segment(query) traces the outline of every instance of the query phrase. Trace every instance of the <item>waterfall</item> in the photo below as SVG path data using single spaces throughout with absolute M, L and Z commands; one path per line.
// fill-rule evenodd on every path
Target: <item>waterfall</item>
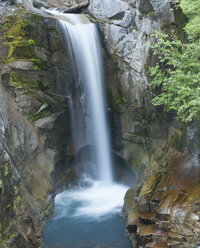
M 109 135 L 106 118 L 106 100 L 104 94 L 104 75 L 102 63 L 100 39 L 96 25 L 91 23 L 84 15 L 70 14 L 63 14 L 53 10 L 47 10 L 47 12 L 57 17 L 63 37 L 63 41 L 68 49 L 72 66 L 72 73 L 74 84 L 71 94 L 67 93 L 67 97 L 69 104 L 73 129 L 73 140 L 76 157 L 76 164 L 81 163 L 78 167 L 78 171 L 81 175 L 80 181 L 87 183 L 80 184 L 90 186 L 90 187 L 69 190 L 65 191 L 55 197 L 55 203 L 66 211 L 66 204 L 70 207 L 76 202 L 80 202 L 79 206 L 74 209 L 74 217 L 79 216 L 100 217 L 106 214 L 119 212 L 123 204 L 123 198 L 128 187 L 124 185 L 114 182 L 112 173 L 112 166 L 111 151 L 109 139 Z M 88 153 L 88 159 L 84 158 Z
M 73 87 L 71 94 L 67 93 L 67 97 L 70 110 L 73 129 L 73 140 L 76 157 L 76 165 L 82 176 L 80 182 L 86 182 L 86 187 L 80 187 L 66 190 L 56 195 L 55 202 L 54 216 L 48 222 L 43 233 L 44 248 L 55 247 L 98 247 L 102 248 L 113 247 L 120 247 L 129 248 L 130 244 L 123 234 L 125 227 L 124 223 L 119 217 L 119 213 L 123 205 L 123 199 L 128 187 L 113 181 L 112 168 L 111 152 L 109 140 L 109 135 L 106 118 L 106 100 L 104 96 L 104 75 L 102 67 L 101 50 L 98 31 L 95 25 L 90 23 L 84 16 L 71 14 L 65 15 L 53 12 L 56 16 L 60 15 L 59 22 L 60 26 L 70 57 L 73 68 L 71 72 L 74 79 Z M 84 160 L 87 153 L 90 155 Z
M 81 91 L 79 94 L 83 96 L 84 100 L 83 106 L 85 104 L 88 117 L 84 118 L 86 133 L 85 135 L 80 135 L 80 129 L 79 131 L 79 135 L 75 135 L 74 139 L 75 149 L 83 147 L 85 145 L 94 145 L 94 154 L 96 155 L 92 167 L 93 175 L 98 174 L 97 179 L 107 184 L 112 184 L 112 173 L 111 153 L 110 149 L 108 129 L 106 121 L 105 104 L 106 101 L 104 95 L 103 78 L 102 60 L 100 50 L 101 52 L 98 31 L 95 25 L 91 23 L 85 23 L 83 17 L 76 15 L 68 15 L 68 22 L 60 20 L 62 31 L 68 46 L 72 51 L 71 60 L 74 60 L 74 66 L 77 72 L 77 80 L 80 80 L 81 86 Z M 79 124 L 81 119 L 80 116 L 75 116 L 75 122 Z M 79 129 L 75 126 L 76 130 Z

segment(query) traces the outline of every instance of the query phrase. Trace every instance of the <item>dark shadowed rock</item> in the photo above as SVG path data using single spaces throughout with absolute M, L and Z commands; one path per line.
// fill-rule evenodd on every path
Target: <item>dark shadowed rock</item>
M 98 178 L 99 173 L 96 169 L 95 172 L 93 168 L 95 161 L 96 156 L 94 146 L 89 145 L 91 146 L 86 146 L 80 149 L 76 156 L 77 166 L 77 173 L 80 177 L 85 172 L 89 175 L 90 175 L 94 178 Z M 127 162 L 122 158 L 118 155 L 114 153 L 111 153 L 112 161 L 112 168 L 113 178 L 115 182 L 125 184 L 130 186 L 134 185 L 135 181 L 135 174 L 129 166 Z
M 140 12 L 141 12 L 146 14 L 153 11 L 154 10 L 150 0 L 140 0 L 139 3 L 139 8 Z
M 114 153 L 112 153 L 113 163 L 113 172 L 114 180 L 117 182 L 131 186 L 133 186 L 135 183 L 135 174 L 128 164 L 127 161 L 123 159 L 123 158 L 118 155 Z
M 25 236 L 20 232 L 16 234 L 13 238 L 11 242 L 9 242 L 9 247 L 12 248 L 30 248 L 32 247 L 29 243 L 27 239 L 26 240 Z

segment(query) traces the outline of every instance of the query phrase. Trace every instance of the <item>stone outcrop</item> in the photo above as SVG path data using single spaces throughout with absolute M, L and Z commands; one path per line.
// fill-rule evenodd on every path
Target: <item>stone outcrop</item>
M 132 201 L 126 205 L 125 210 L 128 217 L 127 229 L 131 236 L 134 237 L 133 244 L 145 247 L 188 247 L 192 246 L 197 247 L 199 246 L 199 234 L 200 222 L 199 207 L 200 199 L 199 195 L 200 191 L 199 182 L 199 159 L 197 155 L 194 156 L 181 158 L 184 155 L 173 153 L 174 159 L 172 157 L 168 162 L 168 166 L 156 172 L 153 172 L 151 176 L 147 177 L 145 182 L 137 192 L 131 189 L 127 192 L 127 201 L 132 196 Z
M 1 224 L 0 231 L 0 246 L 3 248 L 10 247 L 14 248 L 31 247 L 40 247 L 42 222 L 51 212 L 53 199 L 57 181 L 61 180 L 60 168 L 63 167 L 62 175 L 68 167 L 68 162 L 73 155 L 66 152 L 71 149 L 71 139 L 68 103 L 64 93 L 70 89 L 66 87 L 65 81 L 70 86 L 72 80 L 70 75 L 67 71 L 71 71 L 66 48 L 62 46 L 62 37 L 58 29 L 57 19 L 45 17 L 27 12 L 21 8 L 11 7 L 4 7 L 4 15 L 1 19 L 0 36 L 0 52 L 1 56 L 0 65 L 0 179 L 0 207 L 1 213 L 0 220 Z M 68 175 L 68 183 L 71 179 Z M 58 187 L 64 185 L 59 183 Z

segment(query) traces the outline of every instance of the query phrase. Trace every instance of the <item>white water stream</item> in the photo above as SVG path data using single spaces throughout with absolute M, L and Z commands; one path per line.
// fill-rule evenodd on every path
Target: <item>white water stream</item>
M 86 108 L 86 112 L 89 117 L 83 117 L 73 113 L 74 109 L 71 110 L 72 114 L 72 120 L 75 132 L 78 132 L 74 136 L 74 143 L 76 151 L 87 145 L 94 145 L 95 160 L 92 163 L 92 169 L 94 173 L 85 176 L 90 182 L 91 187 L 74 190 L 70 191 L 66 191 L 58 195 L 55 200 L 56 204 L 63 206 L 66 198 L 68 202 L 82 199 L 84 206 L 77 207 L 76 214 L 77 216 L 84 215 L 98 217 L 116 210 L 120 211 L 123 204 L 123 198 L 128 187 L 126 186 L 114 183 L 112 176 L 112 168 L 111 153 L 107 123 L 106 119 L 105 106 L 106 100 L 104 94 L 104 76 L 102 65 L 101 50 L 98 31 L 95 25 L 89 22 L 87 18 L 82 15 L 70 14 L 59 14 L 62 18 L 59 22 L 67 46 L 70 50 L 71 56 L 77 75 L 77 80 L 80 80 L 81 84 L 81 92 L 83 105 L 82 108 Z M 86 130 L 79 130 L 81 125 L 80 122 L 85 122 Z M 98 176 L 94 178 L 91 177 L 97 172 Z M 70 97 L 70 104 L 73 109 L 72 101 Z M 52 13 L 58 15 L 57 11 Z
M 87 169 L 83 173 L 90 186 L 71 190 L 67 190 L 57 195 L 55 199 L 55 214 L 54 218 L 55 222 L 62 219 L 67 218 L 69 222 L 79 221 L 82 219 L 85 226 L 88 224 L 88 220 L 93 221 L 93 224 L 111 218 L 121 211 L 123 204 L 123 199 L 128 187 L 114 182 L 112 174 L 112 165 L 110 144 L 105 109 L 106 101 L 104 95 L 104 82 L 102 65 L 101 50 L 99 39 L 98 31 L 95 25 L 89 22 L 84 16 L 71 14 L 66 15 L 60 14 L 62 20 L 58 20 L 66 43 L 71 55 L 71 59 L 76 71 L 77 83 L 81 84 L 80 101 L 84 106 L 79 106 L 81 115 L 78 111 L 74 112 L 73 97 L 69 96 L 69 100 L 71 108 L 72 117 L 72 123 L 74 127 L 74 143 L 76 152 L 87 146 L 93 146 L 94 158 L 90 166 L 93 173 L 88 173 Z M 75 228 L 80 228 L 80 222 Z M 53 12 L 53 14 L 58 16 L 58 13 Z M 117 244 L 111 247 L 119 247 Z M 80 245 L 76 247 L 86 247 Z M 82 130 L 82 126 L 86 128 Z M 121 236 L 117 234 L 115 236 Z M 82 113 L 84 110 L 85 114 Z
M 103 77 L 101 61 L 100 47 L 98 33 L 95 25 L 90 23 L 88 24 L 81 24 L 81 18 L 76 17 L 76 21 L 74 22 L 73 14 L 71 20 L 75 24 L 71 24 L 64 21 L 60 21 L 63 32 L 66 37 L 66 40 L 70 39 L 76 64 L 80 79 L 83 84 L 84 91 L 84 95 L 87 100 L 87 104 L 88 110 L 90 117 L 92 128 L 89 139 L 94 139 L 89 141 L 91 145 L 94 141 L 94 145 L 96 152 L 96 166 L 94 166 L 94 170 L 98 170 L 99 174 L 99 179 L 105 183 L 110 184 L 112 183 L 111 161 L 110 154 L 110 147 L 108 137 L 108 131 L 106 122 L 105 105 L 104 106 L 105 100 L 103 90 Z

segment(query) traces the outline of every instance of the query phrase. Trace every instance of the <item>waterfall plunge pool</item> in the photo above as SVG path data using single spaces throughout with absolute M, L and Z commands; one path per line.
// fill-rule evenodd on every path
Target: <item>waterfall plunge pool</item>
M 73 133 L 73 143 L 76 157 L 81 148 L 92 145 L 95 148 L 93 154 L 95 154 L 93 163 L 84 163 L 84 161 L 80 161 L 85 170 L 82 172 L 92 183 L 90 187 L 65 191 L 57 195 L 55 199 L 55 205 L 53 217 L 47 221 L 43 233 L 43 248 L 130 248 L 131 244 L 125 236 L 125 224 L 120 217 L 120 212 L 123 205 L 123 198 L 128 188 L 124 185 L 116 184 L 113 178 L 111 151 L 111 147 L 109 139 L 109 132 L 106 117 L 106 100 L 104 90 L 104 79 L 103 64 L 101 56 L 101 46 L 97 26 L 89 22 L 85 16 L 69 14 L 67 15 L 61 14 L 56 11 L 47 10 L 48 12 L 58 17 L 60 29 L 63 35 L 63 41 L 68 49 L 72 65 L 74 77 L 74 85 L 82 87 L 76 87 L 76 95 L 72 89 L 68 98 L 71 99 L 70 104 L 70 109 Z M 79 110 L 77 112 L 77 105 Z
M 67 190 L 57 195 L 55 199 L 55 208 L 53 217 L 46 222 L 43 232 L 43 244 L 42 248 L 131 248 L 131 243 L 125 235 L 125 223 L 120 216 L 120 212 L 123 204 L 123 198 L 127 189 L 126 185 L 114 184 L 106 186 L 100 182 L 94 182 L 93 186 L 89 188 L 76 189 L 72 190 Z

